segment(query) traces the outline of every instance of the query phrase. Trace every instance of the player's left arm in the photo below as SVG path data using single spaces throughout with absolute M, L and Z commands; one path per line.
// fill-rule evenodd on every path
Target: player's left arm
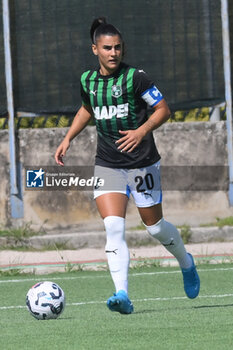
M 123 136 L 115 142 L 120 145 L 117 148 L 123 152 L 128 151 L 126 152 L 131 152 L 139 145 L 142 140 L 146 135 L 159 127 L 166 122 L 169 118 L 171 113 L 166 101 L 162 98 L 154 107 L 154 111 L 146 122 L 139 127 L 135 130 L 120 131 L 118 132 Z
M 137 130 L 138 130 L 143 133 L 143 137 L 148 133 L 156 129 L 166 122 L 169 118 L 171 114 L 171 112 L 165 100 L 163 99 L 154 107 L 154 111 L 146 122 L 140 126 Z

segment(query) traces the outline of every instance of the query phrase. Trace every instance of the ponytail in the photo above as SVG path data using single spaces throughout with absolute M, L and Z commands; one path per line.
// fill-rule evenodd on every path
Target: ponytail
M 101 35 L 108 35 L 110 36 L 119 35 L 120 38 L 123 42 L 122 37 L 122 36 L 120 32 L 117 28 L 110 24 L 108 24 L 105 17 L 100 17 L 96 19 L 95 19 L 92 24 L 91 26 L 90 33 L 91 39 L 93 44 L 97 44 L 96 43 L 98 39 Z
M 96 40 L 95 36 L 95 32 L 98 27 L 104 24 L 107 24 L 106 19 L 105 17 L 98 17 L 100 18 L 96 18 L 93 22 L 91 26 L 90 33 L 91 39 L 93 44 L 94 44 Z

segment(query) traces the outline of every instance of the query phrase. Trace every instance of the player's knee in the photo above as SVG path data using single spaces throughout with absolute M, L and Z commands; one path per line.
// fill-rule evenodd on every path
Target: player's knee
M 178 245 L 182 241 L 179 233 L 176 227 L 162 218 L 162 219 L 155 224 L 151 226 L 146 226 L 148 233 L 153 237 L 157 239 L 164 245 Z
M 156 224 L 149 226 L 148 226 L 144 224 L 149 234 L 154 238 L 158 239 L 160 241 L 163 236 L 164 230 L 165 221 L 164 218 L 161 218 Z
M 125 219 L 121 217 L 115 216 L 109 216 L 104 219 L 104 223 L 106 232 L 107 239 L 106 246 L 108 247 L 114 245 L 114 246 L 120 242 L 124 241 L 125 239 Z

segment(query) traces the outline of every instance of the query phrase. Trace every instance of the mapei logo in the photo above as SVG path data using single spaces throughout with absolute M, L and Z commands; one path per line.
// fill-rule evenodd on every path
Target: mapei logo
M 26 187 L 29 188 L 40 188 L 44 186 L 44 176 L 45 172 L 44 172 L 41 167 L 39 170 L 27 170 L 26 175 Z
M 93 107 L 93 109 L 94 115 L 96 119 L 111 119 L 114 117 L 118 118 L 122 118 L 128 116 L 129 110 L 129 103 L 124 103 L 126 104 L 122 104 L 115 106 L 116 105 L 105 106 L 99 107 L 101 106 Z

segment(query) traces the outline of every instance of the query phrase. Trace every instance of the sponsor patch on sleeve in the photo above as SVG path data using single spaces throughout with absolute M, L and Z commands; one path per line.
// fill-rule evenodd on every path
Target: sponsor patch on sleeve
M 155 84 L 148 89 L 141 95 L 142 99 L 151 107 L 153 107 L 159 102 L 163 99 L 163 97 L 161 93 L 156 87 Z

